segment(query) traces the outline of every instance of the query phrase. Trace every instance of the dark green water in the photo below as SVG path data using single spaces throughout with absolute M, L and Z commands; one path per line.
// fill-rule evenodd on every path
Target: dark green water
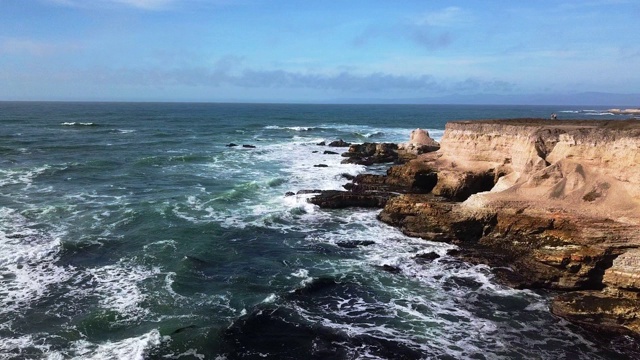
M 617 118 L 597 110 L 568 107 L 297 105 L 72 103 L 0 103 L 0 300 L 0 359 L 108 359 L 363 358 L 586 359 L 635 358 L 632 341 L 625 338 L 600 340 L 549 314 L 546 295 L 506 288 L 494 282 L 488 268 L 464 264 L 444 254 L 453 246 L 409 238 L 375 220 L 376 211 L 354 209 L 335 211 L 322 210 L 308 204 L 305 196 L 284 197 L 285 192 L 306 189 L 339 189 L 345 181 L 341 175 L 383 170 L 340 164 L 341 156 L 321 154 L 326 148 L 315 144 L 324 140 L 403 142 L 414 127 L 426 128 L 438 139 L 447 120 L 544 116 L 556 111 L 560 118 Z M 416 263 L 415 253 L 434 251 L 443 256 L 431 263 Z M 369 245 L 351 248 L 339 245 L 351 240 L 373 242 Z M 255 145 L 255 149 L 224 146 L 231 143 Z M 395 274 L 383 270 L 384 264 L 400 269 Z

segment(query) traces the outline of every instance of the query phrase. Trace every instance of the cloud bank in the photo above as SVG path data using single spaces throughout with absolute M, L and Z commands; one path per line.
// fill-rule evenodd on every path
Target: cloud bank
M 50 79 L 54 77 L 67 82 L 111 84 L 115 85 L 157 87 L 169 87 L 178 86 L 212 88 L 220 88 L 231 87 L 249 89 L 305 89 L 352 94 L 424 94 L 435 95 L 450 92 L 464 93 L 485 92 L 505 93 L 514 90 L 517 86 L 509 82 L 491 79 L 469 78 L 453 81 L 449 79 L 441 79 L 431 74 L 401 75 L 381 72 L 359 73 L 352 71 L 338 71 L 331 73 L 311 72 L 299 72 L 280 69 L 268 69 L 238 68 L 233 64 L 235 57 L 224 58 L 211 68 L 198 67 L 167 69 L 100 68 L 75 72 L 60 72 L 55 75 L 49 73 L 45 75 Z

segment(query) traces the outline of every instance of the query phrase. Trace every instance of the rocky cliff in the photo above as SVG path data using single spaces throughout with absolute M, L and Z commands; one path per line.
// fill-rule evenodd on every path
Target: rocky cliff
M 553 121 L 530 119 L 514 120 L 459 122 L 448 123 L 439 152 L 423 155 L 404 167 L 437 172 L 437 182 L 431 193 L 441 198 L 409 194 L 390 199 L 380 216 L 382 220 L 400 227 L 408 234 L 462 244 L 462 255 L 473 261 L 489 263 L 499 269 L 498 275 L 518 287 L 536 287 L 576 291 L 557 297 L 553 303 L 553 312 L 571 320 L 615 331 L 630 330 L 640 334 L 640 195 L 640 121 Z
M 397 227 L 407 234 L 431 240 L 452 242 L 461 246 L 459 255 L 467 260 L 492 265 L 497 276 L 518 288 L 548 288 L 566 292 L 554 299 L 551 311 L 570 320 L 602 329 L 640 334 L 640 121 L 553 121 L 538 119 L 464 121 L 448 123 L 438 151 L 422 154 L 405 164 L 392 167 L 383 177 L 359 176 L 351 186 L 359 198 L 384 195 L 384 201 L 377 203 L 384 208 L 378 218 Z

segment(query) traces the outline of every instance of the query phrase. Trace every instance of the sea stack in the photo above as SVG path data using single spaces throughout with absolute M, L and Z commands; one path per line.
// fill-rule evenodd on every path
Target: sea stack
M 411 132 L 409 141 L 406 143 L 402 143 L 398 145 L 398 151 L 399 157 L 405 161 L 415 158 L 419 154 L 436 151 L 440 148 L 440 144 L 438 142 L 431 138 L 427 130 L 417 128 Z

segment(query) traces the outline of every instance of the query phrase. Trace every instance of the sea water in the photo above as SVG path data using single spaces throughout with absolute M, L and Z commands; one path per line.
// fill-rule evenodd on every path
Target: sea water
M 310 195 L 284 196 L 302 189 L 340 189 L 346 181 L 342 175 L 384 171 L 388 165 L 369 167 L 341 163 L 341 156 L 322 153 L 329 148 L 317 144 L 340 139 L 350 142 L 404 142 L 413 128 L 425 128 L 438 140 L 448 120 L 489 118 L 546 117 L 555 112 L 561 118 L 621 118 L 598 108 L 509 106 L 331 105 L 125 103 L 4 103 L 0 107 L 0 359 L 234 359 L 238 358 L 435 359 L 577 359 L 638 358 L 637 346 L 630 338 L 618 337 L 604 339 L 557 318 L 548 312 L 551 294 L 507 288 L 495 281 L 488 266 L 472 266 L 447 255 L 452 245 L 411 238 L 376 220 L 377 209 L 323 210 L 306 202 Z M 434 251 L 441 257 L 430 262 L 420 261 L 415 255 Z

